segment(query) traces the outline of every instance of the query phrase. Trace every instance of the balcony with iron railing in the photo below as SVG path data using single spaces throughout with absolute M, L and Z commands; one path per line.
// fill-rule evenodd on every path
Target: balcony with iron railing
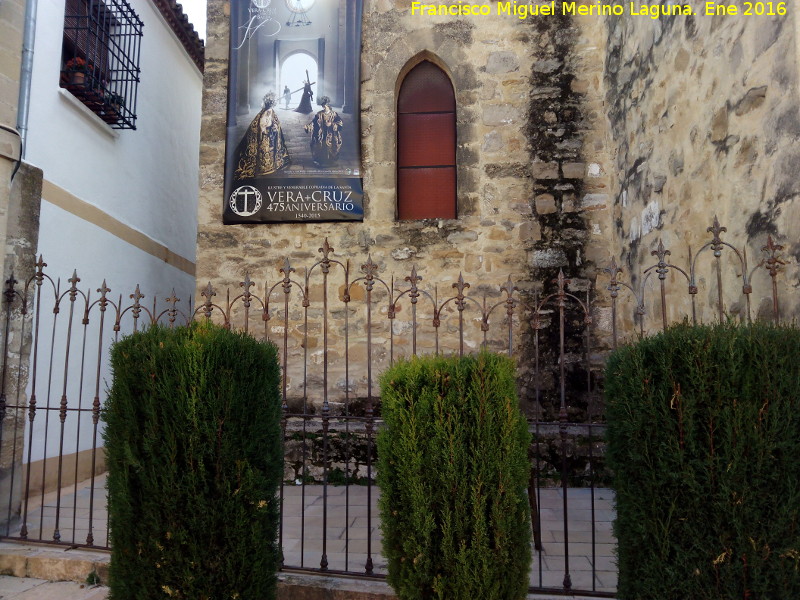
M 114 129 L 136 129 L 136 107 L 139 76 L 140 41 L 144 24 L 125 0 L 68 0 L 66 5 L 60 86 L 66 89 L 77 98 L 90 110 Z

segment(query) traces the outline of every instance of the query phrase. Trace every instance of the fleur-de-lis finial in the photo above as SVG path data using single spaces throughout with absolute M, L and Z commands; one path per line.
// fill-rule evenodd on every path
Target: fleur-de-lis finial
M 768 253 L 765 263 L 765 266 L 771 277 L 775 277 L 781 265 L 785 265 L 786 263 L 778 257 L 777 253 L 783 250 L 783 246 L 777 243 L 776 245 L 770 234 L 768 236 L 767 242 L 766 246 L 762 247 L 762 252 Z
M 43 256 L 40 254 L 37 261 L 34 266 L 36 267 L 36 271 L 34 277 L 37 285 L 40 286 L 42 285 L 44 278 L 44 273 L 43 269 L 48 265 L 43 260 Z
M 330 268 L 330 262 L 329 254 L 333 252 L 334 248 L 329 244 L 327 236 L 324 240 L 323 245 L 318 251 L 322 253 L 323 257 L 321 263 L 323 273 L 328 273 Z
M 463 291 L 468 288 L 470 288 L 470 284 L 464 281 L 462 272 L 460 272 L 457 282 L 453 283 L 452 287 L 458 291 L 459 295 L 463 295 Z
M 170 324 L 174 324 L 178 311 L 175 305 L 181 300 L 176 297 L 176 293 L 174 287 L 172 290 L 171 296 L 166 298 L 165 300 L 170 306 L 167 312 Z
M 129 296 L 134 302 L 132 308 L 132 314 L 134 321 L 134 331 L 136 331 L 138 327 L 138 320 L 140 316 L 142 309 L 140 302 L 145 296 L 141 293 L 139 284 L 137 284 L 134 293 Z
M 216 292 L 212 285 L 209 281 L 206 286 L 201 293 L 201 296 L 205 297 L 207 302 L 210 302 L 212 297 L 216 296 Z
M 288 257 L 284 259 L 284 264 L 279 270 L 279 272 L 283 273 L 285 279 L 289 277 L 291 273 L 295 272 L 295 270 L 290 264 Z
M 70 300 L 73 301 L 76 299 L 78 291 L 77 284 L 82 280 L 78 277 L 76 269 L 75 271 L 74 269 L 72 277 L 67 280 L 71 283 L 69 291 L 70 295 Z
M 518 291 L 518 289 L 513 282 L 510 275 L 509 276 L 506 282 L 500 286 L 501 292 L 505 292 L 508 299 L 512 296 L 514 292 Z
M 171 294 L 171 296 L 166 298 L 165 301 L 170 304 L 174 307 L 180 300 L 180 298 L 178 298 L 177 299 L 175 290 L 173 287 Z
M 295 272 L 295 270 L 290 264 L 288 257 L 284 261 L 284 266 L 279 269 L 279 270 L 283 275 L 282 287 L 285 294 L 289 294 L 291 289 L 291 273 Z
M 366 263 L 361 266 L 361 270 L 365 273 L 365 279 L 373 279 L 378 269 L 378 265 L 374 263 L 372 259 L 371 254 L 368 254 L 368 259 Z
M 415 265 L 412 265 L 412 269 L 410 275 L 405 277 L 404 280 L 411 283 L 412 288 L 416 289 L 417 282 L 421 281 L 422 277 L 418 276 Z
M 566 287 L 571 281 L 570 279 L 566 278 L 563 271 L 560 267 L 558 277 L 552 281 L 558 284 L 558 288 L 557 297 L 559 302 L 559 306 L 564 307 L 566 303 Z
M 715 238 L 719 237 L 720 233 L 727 232 L 727 228 L 720 225 L 717 214 L 715 214 L 713 222 L 711 226 L 707 228 L 707 232 L 712 232 Z
M 651 251 L 651 256 L 657 256 L 659 260 L 656 271 L 659 275 L 659 279 L 664 280 L 669 270 L 666 261 L 666 256 L 671 255 L 671 251 L 666 249 L 661 238 L 659 238 L 657 250 Z
M 239 285 L 244 288 L 243 297 L 243 305 L 248 309 L 250 305 L 250 300 L 252 295 L 250 289 L 254 284 L 249 277 L 249 273 L 246 272 L 244 280 Z
M 612 256 L 610 266 L 603 269 L 603 270 L 611 275 L 612 279 L 616 279 L 617 275 L 622 273 L 623 271 L 618 265 L 615 257 Z
M 104 279 L 101 285 L 101 287 L 96 290 L 100 295 L 99 306 L 99 310 L 104 313 L 108 304 L 107 294 L 112 290 L 107 287 L 106 279 Z
M 722 233 L 727 232 L 727 228 L 720 225 L 717 215 L 715 215 L 712 226 L 707 228 L 707 232 L 710 232 L 714 235 L 711 243 L 711 247 L 714 251 L 714 256 L 717 257 L 721 256 L 722 242 L 720 235 Z
M 323 260 L 328 260 L 330 253 L 334 252 L 334 248 L 330 245 L 327 236 L 324 240 L 322 247 L 317 250 L 323 254 Z
M 417 286 L 417 282 L 422 281 L 422 277 L 418 276 L 415 265 L 413 265 L 410 275 L 404 278 L 404 280 L 410 283 L 411 287 L 409 294 L 412 304 L 416 304 L 418 298 L 420 294 Z
M 139 284 L 137 284 L 134 293 L 129 296 L 130 298 L 134 300 L 134 306 L 139 306 L 140 304 L 140 300 L 144 298 L 145 296 L 141 293 Z
M 563 271 L 560 267 L 558 277 L 552 281 L 558 284 L 559 295 L 563 295 L 565 291 L 566 287 L 571 281 L 570 279 L 566 278 Z
M 459 311 L 463 311 L 466 305 L 465 302 L 464 290 L 470 288 L 470 284 L 465 282 L 464 283 L 463 275 L 460 271 L 457 282 L 453 283 L 451 286 L 457 290 L 456 302 L 456 306 Z
M 663 244 L 663 240 L 659 237 L 658 246 L 656 249 L 651 251 L 651 256 L 657 256 L 660 262 L 663 262 L 666 256 L 671 255 L 671 251 L 666 249 Z
M 217 295 L 210 281 L 201 293 L 201 296 L 205 298 L 203 305 L 203 313 L 206 318 L 210 318 L 212 313 L 213 307 L 213 303 L 212 298 Z
M 366 263 L 361 266 L 362 271 L 365 275 L 365 286 L 367 291 L 372 291 L 374 284 L 375 276 L 378 269 L 378 265 L 374 263 L 372 259 L 371 254 L 368 254 L 368 259 Z
M 614 298 L 618 297 L 619 290 L 621 289 L 618 279 L 618 276 L 624 271 L 617 264 L 615 257 L 612 257 L 610 266 L 603 269 L 604 272 L 608 273 L 611 277 L 610 281 L 606 289 L 608 289 L 611 293 L 611 297 Z
M 517 302 L 513 297 L 514 292 L 518 291 L 518 287 L 514 285 L 510 275 L 504 284 L 500 286 L 501 292 L 506 292 L 506 298 L 505 302 L 507 315 L 511 318 L 513 316 L 515 307 Z

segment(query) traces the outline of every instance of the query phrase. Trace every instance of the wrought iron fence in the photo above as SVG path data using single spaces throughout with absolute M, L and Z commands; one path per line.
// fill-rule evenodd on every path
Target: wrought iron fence
M 422 270 L 414 268 L 402 279 L 389 276 L 368 256 L 357 270 L 325 241 L 315 262 L 300 272 L 286 260 L 275 278 L 257 286 L 248 274 L 235 290 L 222 293 L 209 283 L 195 303 L 171 296 L 147 303 L 138 285 L 128 300 L 114 296 L 104 281 L 94 294 L 80 287 L 77 272 L 63 284 L 49 276 L 40 257 L 34 274 L 20 283 L 11 275 L 5 288 L 0 443 L 0 532 L 5 538 L 103 549 L 109 547 L 103 480 L 104 459 L 100 441 L 104 387 L 110 379 L 107 363 L 108 346 L 121 335 L 157 323 L 175 326 L 207 318 L 275 342 L 281 356 L 285 474 L 280 494 L 283 511 L 280 532 L 285 568 L 380 577 L 385 575 L 376 507 L 374 436 L 381 424 L 376 375 L 400 357 L 425 352 L 464 354 L 482 347 L 518 356 L 525 408 L 533 435 L 529 497 L 533 514 L 532 542 L 536 550 L 530 589 L 613 596 L 615 586 L 612 492 L 606 488 L 602 463 L 604 427 L 598 389 L 604 354 L 634 328 L 641 334 L 653 329 L 645 317 L 654 315 L 654 328 L 667 327 L 673 301 L 690 300 L 684 316 L 696 322 L 702 315 L 699 296 L 716 298 L 716 319 L 729 318 L 731 305 L 740 319 L 750 319 L 753 274 L 761 268 L 773 283 L 766 295 L 775 321 L 781 317 L 776 278 L 785 264 L 771 238 L 763 249 L 764 259 L 748 269 L 746 254 L 720 239 L 725 230 L 716 221 L 709 229 L 712 239 L 693 256 L 685 270 L 667 261 L 670 253 L 660 243 L 652 253 L 658 260 L 628 282 L 614 261 L 606 270 L 607 282 L 599 291 L 574 285 L 560 272 L 554 281 L 488 284 L 465 281 L 461 275 L 445 285 L 422 285 Z M 737 262 L 741 291 L 726 297 L 723 253 L 729 251 Z M 700 277 L 698 258 L 709 256 L 713 277 Z M 682 297 L 668 291 L 679 277 L 685 280 Z

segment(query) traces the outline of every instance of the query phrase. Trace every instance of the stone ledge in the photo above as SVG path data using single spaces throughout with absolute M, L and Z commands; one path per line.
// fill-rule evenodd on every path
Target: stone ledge
M 54 581 L 71 581 L 84 584 L 91 572 L 96 573 L 102 583 L 108 581 L 109 552 L 53 547 L 42 545 L 7 542 L 1 542 L 0 547 L 0 574 Z
M 93 571 L 99 576 L 101 584 L 107 584 L 110 553 L 103 551 L 51 547 L 44 545 L 10 542 L 0 542 L 0 575 L 9 575 L 17 577 L 53 581 L 70 581 L 84 585 L 89 574 Z M 294 572 L 281 572 L 278 576 L 278 600 L 393 600 L 397 598 L 389 585 L 382 579 L 365 579 Z M 527 600 L 562 600 L 567 597 L 576 600 L 591 600 L 587 597 L 544 594 L 528 594 Z
M 292 572 L 284 572 L 279 574 L 278 592 L 277 596 L 278 600 L 393 600 L 397 598 L 390 586 L 385 581 L 378 579 L 364 580 L 346 577 L 330 576 Z M 574 600 L 592 600 L 584 596 L 571 596 L 547 594 L 528 594 L 526 600 L 564 600 L 568 598 Z
M 278 592 L 277 596 L 278 600 L 388 600 L 397 598 L 391 588 L 385 581 L 376 579 L 364 580 L 352 578 L 317 575 L 313 574 L 283 572 L 279 574 Z

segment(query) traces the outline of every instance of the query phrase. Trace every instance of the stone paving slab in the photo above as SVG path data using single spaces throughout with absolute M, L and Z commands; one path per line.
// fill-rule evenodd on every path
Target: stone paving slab
M 16 577 L 8 575 L 0 576 L 0 599 L 10 598 L 40 584 L 42 580 L 22 577 Z
M 53 582 L 39 579 L 14 577 L 5 575 L 0 577 L 0 600 L 104 600 L 108 597 L 109 589 L 104 586 L 90 585 L 67 581 Z

